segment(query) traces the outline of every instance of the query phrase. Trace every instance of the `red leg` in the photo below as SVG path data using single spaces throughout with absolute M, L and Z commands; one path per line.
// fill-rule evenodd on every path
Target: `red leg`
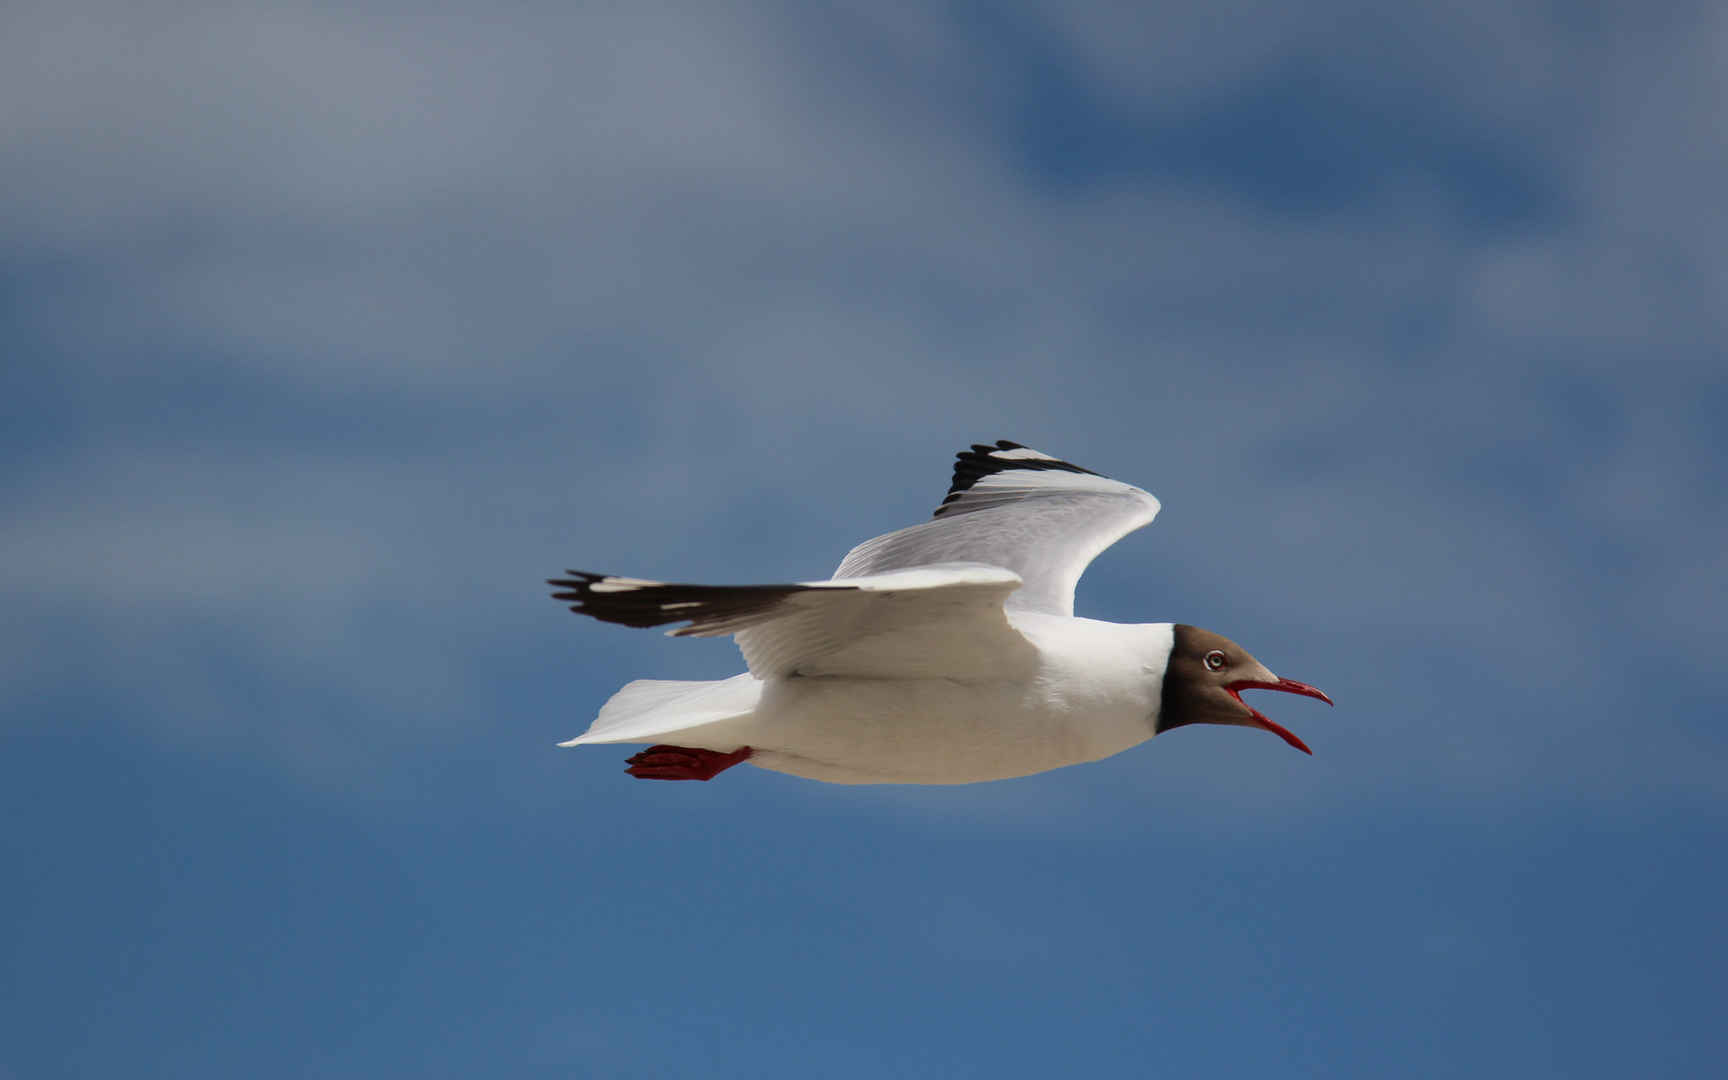
M 627 759 L 627 773 L 638 778 L 668 780 L 708 780 L 728 768 L 747 760 L 752 754 L 752 748 L 746 746 L 730 753 L 662 744 L 653 746 Z

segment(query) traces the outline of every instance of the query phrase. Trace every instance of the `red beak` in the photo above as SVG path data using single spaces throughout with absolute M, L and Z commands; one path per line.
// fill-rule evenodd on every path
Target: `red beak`
M 1229 684 L 1224 688 L 1248 709 L 1255 724 L 1277 735 L 1294 748 L 1311 755 L 1312 751 L 1296 735 L 1241 701 L 1240 691 L 1247 689 L 1263 689 L 1280 691 L 1315 698 L 1332 705 L 1331 699 L 1322 691 L 1309 685 L 1289 679 L 1280 679 L 1275 682 L 1243 680 Z

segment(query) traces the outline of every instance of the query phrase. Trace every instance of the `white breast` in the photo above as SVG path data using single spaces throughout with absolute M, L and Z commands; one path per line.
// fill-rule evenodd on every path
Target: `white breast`
M 1057 616 L 1015 613 L 1013 623 L 1038 648 L 1039 664 L 1021 680 L 787 678 L 770 681 L 749 724 L 749 742 L 757 751 L 750 764 L 809 778 L 840 783 L 966 783 L 1025 775 L 1109 756 L 1151 738 L 1170 635 L 1169 625 L 1128 626 Z

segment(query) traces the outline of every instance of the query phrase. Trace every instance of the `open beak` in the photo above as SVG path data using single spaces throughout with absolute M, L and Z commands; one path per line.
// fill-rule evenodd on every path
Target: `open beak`
M 1226 685 L 1225 689 L 1248 710 L 1255 724 L 1277 735 L 1292 747 L 1311 755 L 1312 751 L 1292 732 L 1271 720 L 1241 700 L 1240 691 L 1248 689 L 1268 689 L 1315 698 L 1332 705 L 1331 699 L 1322 691 L 1309 685 L 1289 679 L 1280 679 L 1273 681 L 1242 680 Z

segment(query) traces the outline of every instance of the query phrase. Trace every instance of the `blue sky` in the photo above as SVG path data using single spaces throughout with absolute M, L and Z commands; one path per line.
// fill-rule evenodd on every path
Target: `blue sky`
M 540 5 L 119 4 L 11 3 L 0 17 L 0 447 L 0 627 L 2 1077 L 1329 1075 L 1701 1076 L 1722 1061 L 1724 772 L 1728 297 L 1728 23 L 1718 5 L 1360 4 Z M 742 768 L 706 785 L 630 781 L 619 749 L 556 750 L 630 677 L 715 678 L 738 670 L 734 649 L 579 621 L 546 598 L 540 579 L 569 567 L 693 580 L 772 581 L 824 575 L 853 542 L 927 516 L 965 443 L 1014 438 L 1153 490 L 1166 506 L 1157 524 L 1106 553 L 1080 585 L 1083 614 L 1213 627 L 1339 703 L 1271 702 L 1315 757 L 1245 731 L 1190 727 L 1103 763 L 988 786 L 840 788 Z

